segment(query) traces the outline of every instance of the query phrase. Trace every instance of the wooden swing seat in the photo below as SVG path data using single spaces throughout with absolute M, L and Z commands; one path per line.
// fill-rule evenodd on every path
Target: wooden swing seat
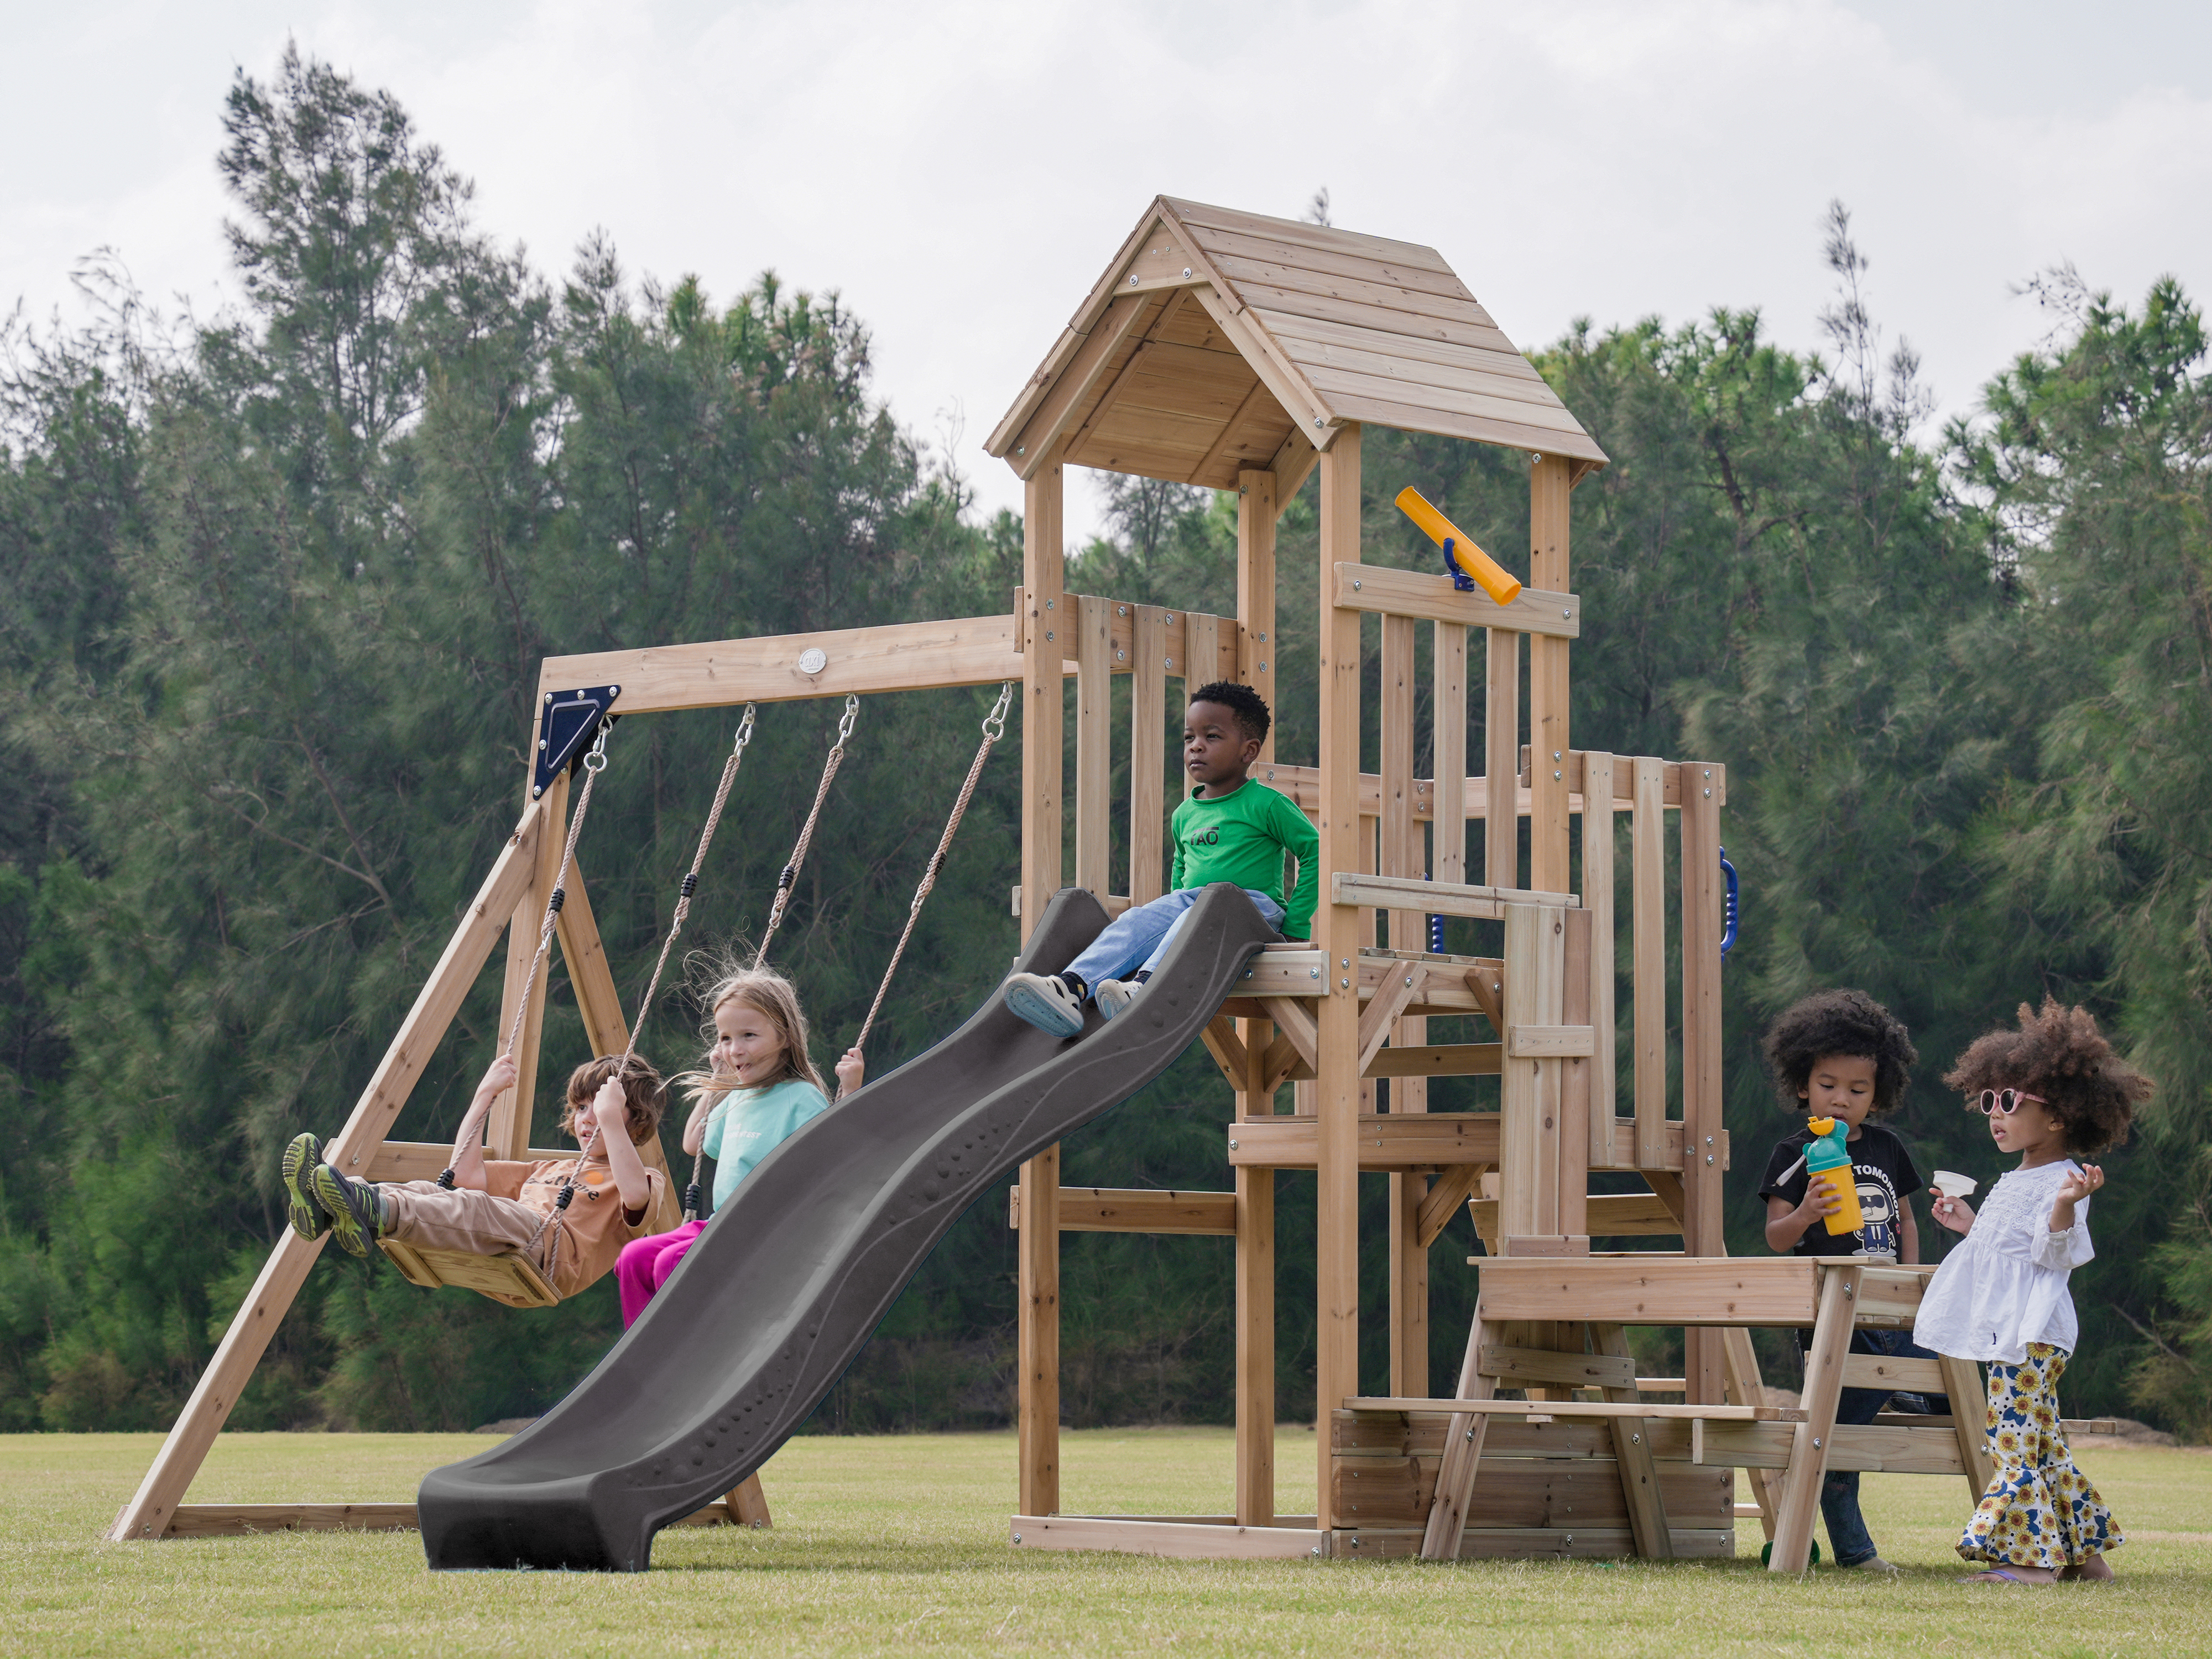
M 418 1246 L 388 1237 L 377 1242 L 387 1258 L 409 1282 L 429 1289 L 453 1287 L 472 1291 L 506 1305 L 521 1310 L 556 1306 L 560 1297 L 534 1264 L 524 1255 L 513 1252 L 490 1255 Z

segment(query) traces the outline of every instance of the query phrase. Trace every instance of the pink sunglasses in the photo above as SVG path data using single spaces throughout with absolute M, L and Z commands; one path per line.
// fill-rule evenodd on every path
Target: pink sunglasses
M 2048 1104 L 2043 1098 L 2014 1088 L 2008 1087 L 2000 1090 L 1984 1090 L 1980 1093 L 1974 1107 L 1985 1115 L 2014 1115 L 2022 1101 L 2032 1101 L 2040 1104 Z

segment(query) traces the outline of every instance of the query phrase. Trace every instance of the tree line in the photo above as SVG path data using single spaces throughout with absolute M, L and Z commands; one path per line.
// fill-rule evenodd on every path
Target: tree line
M 553 278 L 475 225 L 468 184 L 391 98 L 291 51 L 270 76 L 234 81 L 219 157 L 239 304 L 212 321 L 156 315 L 108 261 L 85 268 L 89 322 L 7 327 L 0 368 L 0 739 L 12 775 L 0 822 L 0 1427 L 155 1428 L 173 1416 L 282 1226 L 276 1158 L 291 1134 L 341 1122 L 519 811 L 538 661 L 547 654 L 1000 611 L 1021 576 L 1021 532 L 872 398 L 868 330 L 838 301 L 760 277 L 734 295 L 635 277 L 600 236 Z M 1575 656 L 1577 745 L 1728 764 L 1727 844 L 1746 884 L 1743 938 L 1725 967 L 1730 1249 L 1760 1250 L 1754 1172 L 1790 1125 L 1756 1057 L 1764 1022 L 1810 988 L 1859 984 L 1910 1023 L 1923 1057 L 1899 1126 L 1926 1162 L 1995 1173 L 1982 1127 L 1936 1079 L 1968 1039 L 2045 990 L 2091 1005 L 2160 1090 L 2100 1200 L 2069 1405 L 2212 1434 L 2212 809 L 2205 345 L 2198 308 L 2171 280 L 2129 307 L 2057 270 L 2035 284 L 2052 333 L 1986 386 L 1975 415 L 1935 431 L 1910 350 L 1887 348 L 1863 296 L 1865 263 L 1838 209 L 1825 250 L 1838 285 L 1821 353 L 1782 348 L 1753 309 L 1573 331 L 1531 358 L 1614 459 L 1575 492 L 1573 563 L 1589 624 Z M 611 1287 L 527 1315 L 333 1257 L 320 1263 L 232 1420 L 240 1426 L 467 1427 L 556 1399 L 614 1335 Z M 863 1017 L 996 688 L 867 699 L 778 946 L 829 1053 Z M 1066 1240 L 1065 1392 L 1072 1420 L 1224 1419 L 1231 1411 L 1231 1263 L 1225 1242 L 1077 1234 Z M 1000 1194 L 958 1224 L 817 1419 L 852 1430 L 1005 1422 L 1011 1410 L 1013 1256 Z M 736 710 L 659 716 L 617 726 L 580 859 L 624 994 L 638 995 L 733 730 Z M 1012 958 L 1018 757 L 1003 750 L 986 775 L 870 1048 L 878 1073 L 957 1024 Z M 808 804 L 839 708 L 764 708 L 689 930 L 703 942 L 756 930 Z M 1070 587 L 1188 609 L 1234 611 L 1234 497 L 1114 478 L 1106 532 L 1071 557 Z M 1425 567 L 1434 555 L 1389 505 L 1413 482 L 1511 564 L 1527 533 L 1525 457 L 1422 434 L 1369 434 L 1364 557 Z M 1201 1052 L 1069 1144 L 1067 1181 L 1218 1188 L 1229 1097 Z M 1313 760 L 1317 535 L 1311 484 L 1282 520 L 1279 756 Z M 500 1034 L 494 968 L 431 1060 L 395 1134 L 446 1139 Z M 1286 1415 L 1311 1410 L 1311 1201 L 1283 1177 L 1280 1386 Z M 1463 1221 L 1436 1247 L 1435 1374 L 1449 1376 L 1472 1297 Z M 682 985 L 643 1015 L 646 1051 L 669 1070 L 693 1058 L 700 1009 Z M 553 974 L 540 1099 L 584 1053 L 574 995 Z M 1383 1304 L 1382 1192 L 1375 1182 L 1364 1296 Z

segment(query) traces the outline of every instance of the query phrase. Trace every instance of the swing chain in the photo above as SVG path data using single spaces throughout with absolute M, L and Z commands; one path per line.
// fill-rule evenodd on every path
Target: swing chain
M 751 967 L 756 970 L 763 967 L 769 945 L 781 926 L 798 874 L 807 855 L 830 787 L 841 765 L 860 703 L 857 695 L 848 694 L 836 741 L 829 750 L 815 798 L 789 860 L 780 875 L 776 893 Z

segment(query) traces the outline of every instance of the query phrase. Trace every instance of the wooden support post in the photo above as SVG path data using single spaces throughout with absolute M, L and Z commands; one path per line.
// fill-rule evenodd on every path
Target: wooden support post
M 1164 772 L 1168 750 L 1165 653 L 1166 612 L 1157 606 L 1136 605 L 1132 615 L 1129 844 L 1130 869 L 1128 894 L 1133 904 L 1143 904 L 1163 896 L 1165 890 L 1165 836 Z
M 1067 595 L 1066 601 L 1076 634 L 1075 659 L 1079 665 L 1075 805 L 1075 884 L 1103 900 L 1111 889 L 1109 861 L 1111 836 L 1110 811 L 1112 681 L 1112 603 L 1103 597 Z
M 1726 1327 L 1720 1329 L 1731 1403 L 1740 1407 L 1762 1407 L 1770 1404 L 1759 1370 L 1750 1332 L 1743 1327 Z M 1763 1468 L 1748 1470 L 1765 1534 L 1770 1544 L 1774 1538 L 1784 1482 L 1782 1471 Z
M 1590 753 L 1584 757 L 1583 785 L 1582 897 L 1590 914 L 1591 939 L 1588 975 L 1589 1019 L 1595 1034 L 1596 1051 L 1590 1063 L 1588 1160 L 1592 1166 L 1611 1166 L 1618 1161 L 1615 1149 L 1617 1018 L 1613 837 L 1614 757 L 1607 753 Z
M 546 906 L 556 882 L 565 842 L 570 779 L 564 770 L 555 779 L 538 802 L 540 817 L 550 829 L 538 842 L 530 884 L 513 911 L 508 933 L 508 946 L 497 1040 L 502 1046 L 514 1023 L 543 927 Z M 486 1120 L 486 1156 L 495 1160 L 521 1160 L 529 1146 L 548 980 L 547 968 L 541 967 L 529 989 L 529 1004 L 514 1052 L 519 1074 L 515 1085 L 495 1102 Z
M 350 1174 L 364 1173 L 480 972 L 533 876 L 548 816 L 542 799 L 526 812 L 439 959 L 342 1130 L 328 1145 L 329 1159 Z M 107 1534 L 116 1541 L 157 1539 L 167 1534 L 180 1502 L 323 1246 L 285 1231 L 280 1237 L 138 1487 Z
M 1529 742 L 1531 748 L 1531 854 L 1529 886 L 1540 890 L 1571 891 L 1570 861 L 1569 787 L 1565 774 L 1569 752 L 1570 639 L 1532 634 L 1529 647 Z M 1531 551 L 1529 586 L 1547 592 L 1569 593 L 1569 518 L 1570 461 L 1559 456 L 1543 456 L 1531 465 Z
M 1236 1464 L 1234 1506 L 1238 1525 L 1267 1528 L 1275 1523 L 1275 1182 L 1273 1170 L 1238 1166 L 1235 1170 L 1237 1227 L 1236 1253 Z M 1266 469 L 1240 471 L 1237 530 L 1238 675 L 1275 708 L 1279 643 L 1275 612 L 1276 474 Z M 1273 1115 L 1274 1081 L 1268 1060 L 1275 1027 L 1268 1019 L 1248 1018 L 1239 1023 L 1249 1072 L 1237 1098 L 1238 1117 L 1244 1121 Z M 1272 727 L 1259 757 L 1263 764 L 1275 756 Z
M 1672 1540 L 1650 1443 L 1649 1419 L 1615 1416 L 1609 1425 L 1637 1553 L 1645 1559 L 1674 1559 Z M 1595 1323 L 1589 1327 L 1592 1346 L 1599 1355 L 1632 1361 L 1632 1351 L 1621 1326 Z M 1603 1391 L 1607 1402 L 1635 1405 L 1641 1401 L 1632 1374 L 1626 1387 L 1607 1386 Z
M 1559 1144 L 1557 1187 L 1558 1231 L 1565 1238 L 1588 1239 L 1589 1179 L 1595 1057 L 1567 1056 L 1556 1062 L 1559 1080 Z M 1588 908 L 1561 911 L 1565 925 L 1563 956 L 1562 1024 L 1571 1028 L 1591 1024 L 1590 957 L 1593 951 L 1594 915 Z
M 1024 639 L 1024 767 L 1021 933 L 1026 940 L 1060 884 L 1062 860 L 1062 667 L 1070 621 L 1063 585 L 1063 462 L 1057 453 L 1025 484 L 1024 581 L 1030 611 Z M 1024 1224 L 1018 1242 L 1018 1441 L 1019 1513 L 1051 1515 L 1059 1510 L 1059 1156 L 1056 1146 L 1024 1163 L 1021 1176 Z
M 1720 766 L 1682 764 L 1680 836 L 1682 925 L 1682 1060 L 1684 1121 L 1685 1249 L 1692 1255 L 1723 1255 L 1723 1170 L 1720 1162 L 1723 1098 L 1720 943 L 1723 924 L 1719 830 Z M 1723 1396 L 1726 1367 L 1718 1335 L 1702 1330 L 1691 1332 L 1686 1345 L 1686 1397 L 1692 1404 L 1717 1404 Z
M 1994 1479 L 1993 1462 L 1989 1449 L 1985 1390 L 1982 1372 L 1973 1360 L 1939 1355 L 1938 1361 L 1949 1401 L 1962 1464 L 1972 1495 L 1969 1502 L 1978 1503 Z
M 1456 1560 L 1470 1511 L 1472 1496 L 1490 1417 L 1487 1413 L 1456 1413 L 1450 1419 L 1420 1553 L 1424 1559 Z M 1497 1327 L 1484 1319 L 1479 1300 L 1454 1398 L 1475 1401 L 1494 1398 L 1495 1382 L 1481 1370 L 1484 1346 L 1499 1340 Z
M 1808 1566 L 1819 1497 L 1831 1452 L 1862 1267 L 1855 1263 L 1831 1266 L 1824 1262 L 1813 1339 L 1806 1356 L 1802 1406 L 1807 1419 L 1794 1425 L 1790 1463 L 1769 1565 L 1775 1572 L 1802 1573 Z
M 735 1524 L 747 1528 L 767 1528 L 772 1527 L 772 1517 L 758 1473 L 748 1476 L 726 1496 L 725 1504 Z
M 1434 841 L 1431 865 L 1433 880 L 1445 884 L 1466 882 L 1466 829 L 1468 692 L 1468 629 L 1460 624 L 1436 623 L 1433 651 L 1433 744 L 1432 773 Z
M 1656 758 L 1638 757 L 1632 762 L 1632 991 L 1636 1163 L 1643 1170 L 1657 1169 L 1665 1163 L 1668 1112 L 1668 1004 L 1667 981 L 1665 878 L 1665 763 Z
M 1486 629 L 1486 703 L 1484 714 L 1486 775 L 1485 883 L 1494 887 L 1519 887 L 1518 859 L 1519 664 L 1521 634 L 1501 629 Z
M 1275 709 L 1279 641 L 1275 614 L 1276 579 L 1275 542 L 1279 511 L 1275 497 L 1277 476 L 1269 469 L 1240 470 L 1237 529 L 1237 573 L 1238 659 L 1240 677 Z M 1273 726 L 1259 757 L 1261 765 L 1272 762 L 1276 755 Z
M 1328 574 L 1334 563 L 1359 560 L 1361 505 L 1361 430 L 1355 423 L 1343 428 L 1321 460 L 1319 665 L 1320 862 L 1324 900 L 1316 917 L 1316 942 L 1322 948 L 1327 994 L 1317 1001 L 1316 1132 L 1316 1528 L 1327 1531 L 1334 1526 L 1331 1414 L 1358 1388 L 1358 964 L 1364 915 L 1358 907 L 1330 902 L 1330 874 L 1360 867 L 1360 613 L 1335 608 Z
M 1410 617 L 1385 614 L 1382 619 L 1381 703 L 1378 712 L 1382 799 L 1378 872 L 1386 876 L 1417 879 L 1426 872 L 1423 827 L 1416 815 L 1414 744 L 1417 623 Z M 1389 1174 L 1389 1349 L 1392 1393 L 1410 1396 L 1427 1394 L 1429 1255 L 1419 1238 L 1419 1217 L 1428 1183 L 1425 1176 L 1402 1171 Z M 1426 916 L 1418 910 L 1387 911 L 1389 946 L 1425 951 Z M 1426 1079 L 1409 1077 L 1391 1079 L 1389 1108 L 1393 1115 L 1426 1110 Z M 1425 1019 L 1395 1018 L 1387 1040 L 1400 1047 L 1425 1042 Z
M 1514 1030 L 1520 1026 L 1554 1026 L 1565 1024 L 1565 912 L 1548 906 L 1505 905 L 1504 986 L 1507 1056 L 1502 1062 L 1502 1121 L 1500 1127 L 1500 1226 L 1508 1255 L 1515 1254 L 1514 1241 L 1521 1237 L 1558 1239 L 1559 1236 L 1560 1059 L 1512 1057 L 1510 1051 Z

